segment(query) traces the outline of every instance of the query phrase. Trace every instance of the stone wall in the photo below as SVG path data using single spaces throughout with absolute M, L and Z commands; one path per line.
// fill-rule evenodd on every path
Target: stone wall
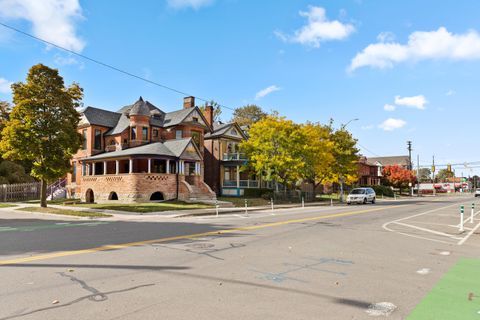
M 156 174 L 158 173 L 146 174 L 141 174 L 128 174 L 112 175 L 86 176 L 82 177 L 80 196 L 81 200 L 86 202 L 86 194 L 88 189 L 92 190 L 94 194 L 94 201 L 99 203 L 104 202 L 115 201 L 108 198 L 113 191 L 117 194 L 119 202 L 143 202 L 150 201 L 151 195 L 155 192 L 161 192 L 165 200 L 176 199 L 176 174 Z M 188 199 L 189 195 L 188 189 L 181 183 L 179 183 L 179 200 Z M 179 181 L 185 180 L 183 176 L 179 176 Z

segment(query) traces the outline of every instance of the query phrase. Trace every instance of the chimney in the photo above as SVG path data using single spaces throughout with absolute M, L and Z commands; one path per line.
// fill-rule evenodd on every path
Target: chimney
M 187 97 L 185 97 L 184 100 L 183 107 L 184 109 L 191 108 L 195 107 L 195 97 L 191 96 Z
M 207 105 L 205 108 L 205 117 L 207 121 L 207 122 L 211 127 L 213 124 L 213 119 L 214 111 L 213 106 Z

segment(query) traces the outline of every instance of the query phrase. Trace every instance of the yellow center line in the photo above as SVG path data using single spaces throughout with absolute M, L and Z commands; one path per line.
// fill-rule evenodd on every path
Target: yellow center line
M 183 235 L 161 238 L 157 239 L 140 241 L 114 245 L 106 245 L 94 248 L 57 252 L 14 259 L 0 261 L 0 265 L 9 265 L 22 263 L 41 260 L 46 260 L 61 257 L 77 255 L 115 249 L 119 249 L 155 243 L 161 243 L 179 240 L 190 239 L 212 235 L 219 235 L 231 233 L 239 231 L 246 231 L 281 226 L 290 224 L 320 220 L 324 219 L 356 215 L 389 209 L 404 207 L 410 205 L 395 205 L 395 206 L 347 212 L 327 215 L 307 218 L 294 219 L 258 225 L 211 231 L 202 233 Z

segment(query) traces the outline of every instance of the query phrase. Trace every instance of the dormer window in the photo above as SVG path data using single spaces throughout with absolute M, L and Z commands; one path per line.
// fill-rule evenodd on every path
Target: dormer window
M 198 118 L 196 117 L 194 117 L 192 118 L 193 122 L 198 123 Z
M 153 118 L 157 120 L 161 120 L 161 115 L 159 114 L 155 114 L 154 113 Z
M 233 128 L 230 132 L 231 134 L 236 136 L 237 135 L 237 131 L 234 129 Z

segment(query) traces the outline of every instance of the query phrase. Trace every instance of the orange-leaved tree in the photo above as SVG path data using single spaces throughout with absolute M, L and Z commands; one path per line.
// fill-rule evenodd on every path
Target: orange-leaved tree
M 394 187 L 402 189 L 403 188 L 408 187 L 409 183 L 416 183 L 416 177 L 413 171 L 404 168 L 398 165 L 384 166 L 382 173 L 384 177 L 386 184 L 390 185 Z

